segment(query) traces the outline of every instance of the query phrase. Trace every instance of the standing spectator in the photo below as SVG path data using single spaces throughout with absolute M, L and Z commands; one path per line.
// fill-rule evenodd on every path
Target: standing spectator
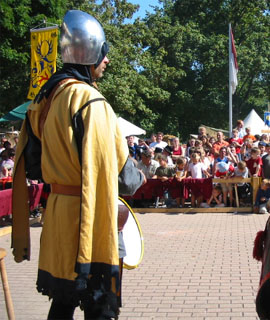
M 143 140 L 145 139 L 138 139 L 138 144 L 136 154 L 137 159 L 140 160 L 141 160 L 141 156 L 142 152 L 149 149 L 149 147 L 145 141 Z
M 266 156 L 265 154 L 262 158 L 262 174 L 263 178 L 270 179 L 270 144 L 266 144 Z
M 244 135 L 245 135 L 244 124 L 243 120 L 237 120 L 237 124 L 236 128 L 238 131 L 238 137 L 243 139 Z
M 196 142 L 195 138 L 191 138 L 188 143 L 186 151 L 186 156 L 189 157 L 190 155 L 190 148 L 195 148 L 195 142 Z
M 251 127 L 247 127 L 245 128 L 246 134 L 243 138 L 243 142 L 247 139 L 251 139 L 254 143 L 257 139 L 251 134 Z
M 191 161 L 188 166 L 188 176 L 189 176 L 193 179 L 199 179 L 203 178 L 203 175 L 207 177 L 208 177 L 208 174 L 204 165 L 201 161 L 200 163 L 200 156 L 198 153 L 195 153 L 191 154 Z M 202 195 L 197 195 L 191 194 L 191 206 L 194 207 L 199 207 L 202 200 Z
M 1 152 L 5 150 L 4 143 L 8 140 L 4 137 L 2 137 L 1 139 L 0 152 L 1 155 Z
M 162 132 L 158 132 L 157 135 L 156 142 L 154 142 L 150 143 L 149 147 L 153 147 L 162 149 L 163 150 L 167 145 L 167 143 L 166 142 L 162 140 L 164 135 L 163 134 Z
M 267 154 L 266 149 L 266 143 L 264 141 L 260 141 L 258 144 L 258 148 L 260 149 L 260 156 L 261 158 Z
M 239 137 L 239 133 L 237 129 L 233 129 L 232 132 L 233 135 L 232 138 L 229 139 L 229 144 L 231 145 L 232 143 L 235 147 L 236 149 L 236 153 L 238 156 L 240 161 L 241 159 L 241 153 L 240 153 L 243 142 L 243 139 Z
M 221 147 L 226 147 L 230 144 L 228 142 L 224 140 L 224 136 L 222 132 L 221 131 L 217 132 L 217 141 L 213 144 L 212 151 L 213 154 L 216 159 L 219 155 L 219 151 Z
M 14 166 L 15 150 L 12 148 L 8 149 L 6 149 L 1 153 L 1 157 L 2 159 L 0 163 L 0 177 L 5 177 L 12 176 L 13 168 Z
M 163 154 L 167 157 L 168 165 L 169 166 L 174 166 L 174 164 L 172 158 L 172 152 L 173 152 L 171 147 L 168 145 L 163 149 L 162 154 Z
M 261 138 L 260 140 L 266 143 L 266 144 L 269 143 L 269 138 L 267 134 L 263 134 L 262 133 Z
M 240 161 L 237 163 L 237 167 L 234 170 L 234 172 L 233 177 L 238 178 L 240 177 L 244 179 L 244 178 L 248 178 L 248 170 L 246 166 L 246 162 L 244 161 Z M 247 197 L 247 195 L 250 191 L 250 185 L 246 183 L 238 183 L 237 185 L 237 189 L 239 197 L 240 200 L 246 197 Z
M 198 134 L 199 132 L 198 137 L 198 139 L 201 139 L 202 136 L 207 136 L 207 131 L 205 127 L 201 126 L 198 128 Z
M 260 152 L 259 148 L 255 147 L 254 146 L 251 150 L 251 157 L 250 159 L 246 161 L 247 167 L 249 171 L 249 175 L 255 177 L 261 177 L 262 175 L 262 160 L 260 156 Z
M 168 161 L 166 156 L 164 155 L 160 155 L 159 157 L 159 161 L 160 165 L 157 169 L 156 171 L 157 179 L 159 179 L 163 182 L 167 181 L 168 179 L 173 177 L 176 175 L 176 171 L 175 167 L 172 167 L 168 166 Z M 171 206 L 172 201 L 171 196 L 168 190 L 166 188 L 164 191 L 164 195 L 165 203 L 168 208 L 172 207 Z
M 156 170 L 159 166 L 159 163 L 156 161 L 152 159 L 152 153 L 148 150 L 144 150 L 141 155 L 141 161 L 138 162 L 137 168 L 141 170 L 144 174 L 147 179 L 153 179 L 157 178 L 156 174 Z
M 176 175 L 175 179 L 179 182 L 186 178 L 187 174 L 187 161 L 185 157 L 179 157 L 176 161 Z M 183 193 L 182 187 L 180 187 L 180 197 L 178 197 L 176 198 L 176 202 L 178 207 L 184 207 L 185 205 L 185 199 L 182 193 Z
M 150 144 L 153 143 L 155 143 L 157 139 L 157 135 L 154 133 L 152 133 L 150 139 Z
M 172 143 L 173 147 L 172 145 L 172 158 L 175 163 L 176 161 L 179 157 L 180 157 L 184 155 L 184 151 L 181 145 L 180 144 L 179 139 L 180 138 L 177 137 L 173 138 Z
M 203 149 L 204 148 L 212 148 L 212 145 L 209 141 L 208 137 L 204 135 L 200 137 L 200 139 L 202 142 Z
M 251 156 L 251 150 L 253 146 L 253 142 L 252 139 L 246 139 L 243 144 L 240 150 L 241 155 L 241 159 L 245 161 L 249 160 Z
M 130 151 L 131 153 L 132 151 L 132 156 L 135 160 L 136 158 L 138 146 L 134 141 L 134 137 L 135 136 L 131 135 L 127 137 L 126 136 L 128 146 Z

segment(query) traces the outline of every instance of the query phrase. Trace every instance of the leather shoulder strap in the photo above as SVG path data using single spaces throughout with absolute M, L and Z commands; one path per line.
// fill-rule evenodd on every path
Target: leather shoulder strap
M 74 79 L 72 78 L 66 78 L 58 83 L 54 88 L 50 94 L 42 111 L 39 120 L 39 130 L 40 136 L 42 136 L 44 125 L 47 118 L 48 112 L 49 112 L 52 100 L 56 91 L 61 85 L 65 83 L 69 80 Z

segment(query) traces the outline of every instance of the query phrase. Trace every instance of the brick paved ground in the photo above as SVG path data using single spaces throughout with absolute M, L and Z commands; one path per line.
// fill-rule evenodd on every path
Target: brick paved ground
M 258 285 L 260 266 L 252 257 L 252 251 L 253 241 L 257 231 L 263 229 L 268 215 L 240 214 L 205 213 L 203 214 L 137 214 L 143 230 L 145 242 L 145 256 L 139 268 L 135 270 L 125 270 L 123 291 L 124 301 L 120 320 L 153 319 L 196 319 L 204 320 L 209 319 L 236 320 L 240 319 L 251 320 L 257 319 L 254 301 Z M 11 292 L 15 309 L 16 319 L 27 320 L 37 320 L 46 319 L 49 303 L 46 297 L 42 296 L 35 291 L 35 285 L 40 231 L 40 227 L 31 227 L 32 241 L 32 261 L 17 264 L 13 261 L 10 249 L 10 234 L 0 238 L 0 246 L 8 249 L 8 257 L 5 259 Z M 0 288 L 0 319 L 7 319 L 3 299 L 3 293 Z M 75 320 L 83 319 L 82 313 L 77 309 Z

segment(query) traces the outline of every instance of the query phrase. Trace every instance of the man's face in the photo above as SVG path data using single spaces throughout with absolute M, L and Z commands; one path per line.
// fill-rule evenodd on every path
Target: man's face
M 239 122 L 238 126 L 239 128 L 243 128 L 244 124 L 242 120 L 241 122 Z
M 264 147 L 266 146 L 260 145 L 258 146 L 262 155 L 264 153 L 266 148 Z
M 128 144 L 133 144 L 134 140 L 134 136 L 128 136 L 127 139 Z
M 222 132 L 218 132 L 217 135 L 217 139 L 218 141 L 222 141 L 223 137 L 223 136 Z
M 162 134 L 158 134 L 157 137 L 157 142 L 163 141 L 162 140 L 163 137 Z
M 150 166 L 151 161 L 151 157 L 148 157 L 143 154 L 142 153 L 141 159 L 144 165 L 148 166 L 149 164 Z
M 95 68 L 92 75 L 94 79 L 95 80 L 96 80 L 102 77 L 104 72 L 106 68 L 108 63 L 109 63 L 109 60 L 106 55 L 99 65 L 96 69 Z

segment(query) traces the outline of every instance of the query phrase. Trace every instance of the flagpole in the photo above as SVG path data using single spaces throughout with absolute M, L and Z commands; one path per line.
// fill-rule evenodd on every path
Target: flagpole
M 232 53 L 231 36 L 231 25 L 229 22 L 229 133 L 231 138 L 232 136 L 232 90 L 231 79 L 231 75 L 230 58 Z

